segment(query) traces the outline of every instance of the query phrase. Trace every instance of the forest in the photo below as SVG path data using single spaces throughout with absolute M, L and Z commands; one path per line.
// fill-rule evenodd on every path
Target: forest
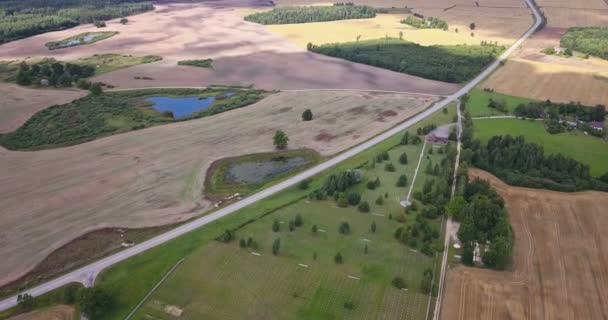
M 421 29 L 437 29 L 448 30 L 448 26 L 447 22 L 438 18 L 432 17 L 418 18 L 413 16 L 409 16 L 405 19 L 401 20 L 401 23 L 405 24 Z
M 95 67 L 89 65 L 85 65 L 70 63 L 64 63 L 49 59 L 48 59 L 41 62 L 29 65 L 28 63 L 22 62 L 19 66 L 19 70 L 16 77 L 16 82 L 20 85 L 26 86 L 33 85 L 41 85 L 46 81 L 49 86 L 58 87 L 70 87 L 79 80 L 93 76 L 95 73 Z
M 47 32 L 61 30 L 74 27 L 78 25 L 117 18 L 155 9 L 151 3 L 140 0 L 1 0 L 0 5 L 0 44 L 28 37 Z
M 372 18 L 376 16 L 376 10 L 368 6 L 353 5 L 352 3 L 337 3 L 332 6 L 291 7 L 287 7 L 275 8 L 269 11 L 256 13 L 246 16 L 244 20 L 265 25 L 303 23 L 330 21 L 350 19 L 357 19 Z
M 560 45 L 565 48 L 605 59 L 608 59 L 608 27 L 575 27 L 570 29 L 562 36 Z
M 493 62 L 496 58 L 505 48 L 494 44 L 474 45 L 445 45 L 425 46 L 402 40 L 390 38 L 383 39 L 321 45 L 309 44 L 308 48 L 310 51 L 359 63 L 366 64 L 429 79 L 454 83 L 461 83 L 473 78 L 478 74 L 488 65 Z

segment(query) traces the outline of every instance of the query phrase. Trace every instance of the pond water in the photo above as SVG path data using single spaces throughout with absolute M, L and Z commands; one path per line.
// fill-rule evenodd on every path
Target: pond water
M 149 102 L 153 103 L 152 108 L 159 112 L 172 111 L 174 120 L 187 117 L 198 111 L 205 110 L 211 106 L 215 99 L 214 97 L 201 98 L 197 97 L 183 97 L 179 98 L 156 96 L 158 97 L 152 97 L 145 99 Z
M 84 36 L 82 40 L 78 39 L 71 40 L 66 43 L 65 46 L 72 46 L 81 44 L 82 42 L 87 43 L 91 42 L 98 36 L 93 34 L 94 35 L 88 35 Z
M 250 184 L 259 183 L 272 178 L 277 175 L 288 172 L 294 169 L 307 165 L 310 161 L 302 157 L 295 157 L 289 158 L 276 159 L 258 162 L 252 162 L 236 163 L 229 166 L 225 177 L 228 182 L 233 183 L 241 183 Z

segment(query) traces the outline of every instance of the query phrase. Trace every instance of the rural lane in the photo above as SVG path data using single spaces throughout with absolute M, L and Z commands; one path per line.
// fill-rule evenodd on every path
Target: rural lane
M 535 24 L 517 41 L 510 47 L 495 61 L 479 75 L 456 92 L 395 127 L 355 147 L 344 152 L 329 160 L 242 200 L 211 213 L 146 241 L 85 266 L 54 279 L 24 291 L 33 296 L 38 296 L 58 288 L 72 282 L 80 282 L 88 286 L 92 285 L 96 276 L 104 269 L 159 245 L 167 242 L 239 210 L 251 204 L 271 196 L 321 172 L 372 147 L 410 127 L 451 103 L 457 101 L 458 98 L 467 93 L 498 68 L 503 61 L 530 36 L 541 25 L 541 17 L 531 0 L 526 0 L 535 17 Z M 0 301 L 0 312 L 17 305 L 17 295 Z M 443 267 L 441 273 L 445 272 Z

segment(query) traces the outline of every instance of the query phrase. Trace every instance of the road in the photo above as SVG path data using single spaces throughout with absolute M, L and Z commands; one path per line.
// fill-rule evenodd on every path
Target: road
M 102 270 L 159 245 L 192 231 L 252 204 L 295 185 L 305 179 L 310 178 L 321 172 L 378 144 L 392 136 L 397 134 L 428 117 L 467 93 L 498 68 L 503 61 L 531 35 L 541 25 L 541 16 L 534 6 L 531 0 L 526 0 L 535 15 L 535 25 L 510 47 L 495 61 L 479 75 L 456 92 L 442 100 L 434 104 L 429 108 L 407 120 L 401 124 L 331 159 L 273 186 L 235 203 L 162 234 L 122 251 L 102 259 L 32 288 L 23 292 L 34 296 L 38 296 L 73 282 L 81 282 L 88 286 L 92 285 L 95 278 Z M 0 301 L 0 312 L 17 305 L 17 295 Z M 442 266 L 441 274 L 445 272 Z

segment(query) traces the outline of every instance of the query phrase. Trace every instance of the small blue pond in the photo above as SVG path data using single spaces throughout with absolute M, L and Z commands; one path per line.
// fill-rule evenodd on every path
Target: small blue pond
M 153 103 L 152 108 L 159 112 L 172 111 L 174 120 L 187 117 L 198 111 L 205 110 L 211 106 L 215 99 L 215 97 L 200 98 L 198 97 L 183 97 L 179 98 L 165 97 L 152 97 L 145 99 L 149 102 Z

